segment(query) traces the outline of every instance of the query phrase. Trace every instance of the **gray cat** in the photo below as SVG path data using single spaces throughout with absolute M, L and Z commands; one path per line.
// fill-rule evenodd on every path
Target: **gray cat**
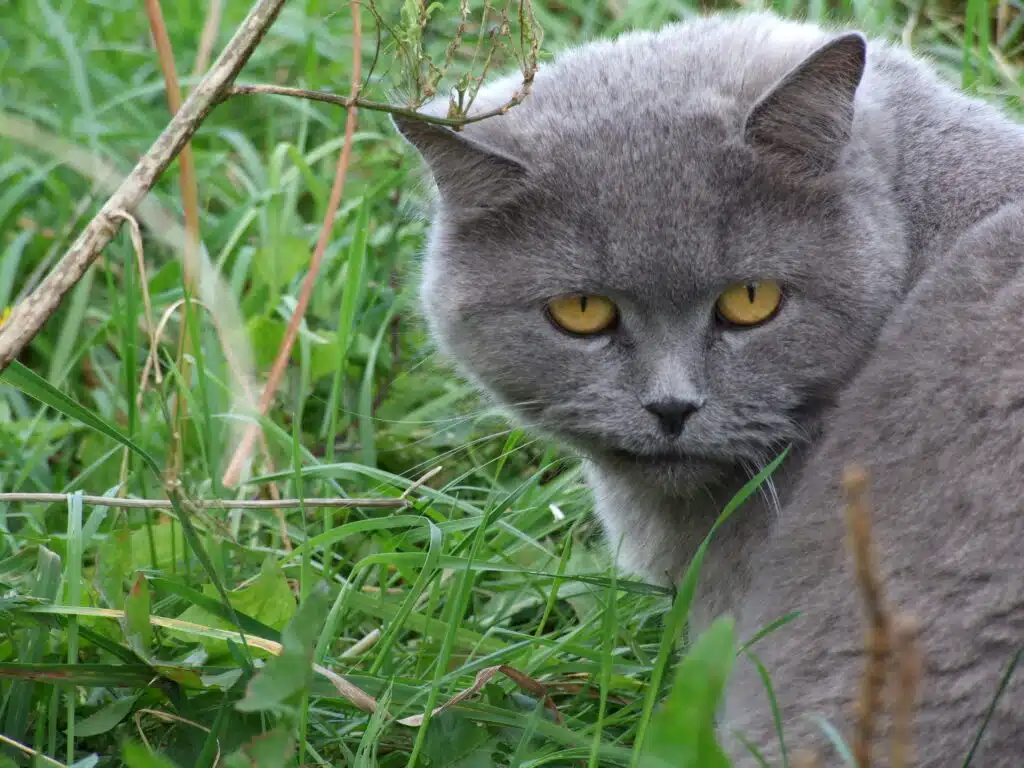
M 695 617 L 698 629 L 719 613 L 732 612 L 746 636 L 792 610 L 803 613 L 753 648 L 772 674 L 789 748 L 814 746 L 834 764 L 836 756 L 810 715 L 822 715 L 846 734 L 863 659 L 860 611 L 844 541 L 839 478 L 844 464 L 857 460 L 870 471 L 880 561 L 895 605 L 918 618 L 926 664 L 915 735 L 919 765 L 960 765 L 1024 628 L 1024 136 L 1024 130 L 993 107 L 957 92 L 912 54 L 882 42 L 758 13 L 717 16 L 577 48 L 541 69 L 530 97 L 507 114 L 454 131 L 402 119 L 397 126 L 424 158 L 439 191 L 420 294 L 434 339 L 461 370 L 525 424 L 582 452 L 608 541 L 625 569 L 664 584 L 678 579 L 726 500 L 786 445 L 794 448 L 763 495 L 749 503 L 716 535 L 705 564 Z M 763 687 L 751 662 L 739 659 L 721 729 L 738 766 L 753 760 L 731 734 L 736 728 L 772 759 L 780 753 Z M 974 765 L 1024 766 L 1024 687 L 1016 676 L 991 720 Z M 473 110 L 490 109 L 508 98 L 519 82 L 512 76 L 485 89 Z

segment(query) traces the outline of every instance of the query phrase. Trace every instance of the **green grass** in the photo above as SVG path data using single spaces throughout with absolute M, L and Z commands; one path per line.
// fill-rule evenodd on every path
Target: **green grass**
M 0 503 L 0 613 L 0 721 L 3 735 L 61 764 L 155 766 L 276 765 L 430 766 L 655 765 L 684 739 L 702 765 L 722 764 L 707 741 L 719 679 L 742 641 L 723 623 L 678 666 L 674 640 L 692 596 L 692 584 L 673 601 L 664 591 L 619 577 L 610 570 L 575 460 L 504 423 L 434 356 L 414 307 L 416 260 L 424 242 L 414 161 L 380 113 L 362 112 L 341 209 L 286 378 L 263 425 L 273 468 L 259 461 L 241 492 L 220 483 L 238 428 L 231 365 L 206 309 L 192 307 L 190 380 L 182 381 L 177 352 L 182 313 L 173 314 L 159 349 L 161 381 L 140 379 L 149 348 L 142 281 L 147 285 L 154 322 L 185 295 L 180 261 L 156 214 L 141 212 L 147 274 L 140 275 L 127 229 L 115 239 L 0 385 L 0 491 L 67 494 L 56 503 Z M 124 175 L 168 121 L 164 87 L 140 3 L 125 1 L 10 0 L 0 10 L 0 310 L 49 268 L 106 193 L 45 136 L 88 152 Z M 220 105 L 194 139 L 203 241 L 252 346 L 254 369 L 264 376 L 280 343 L 324 215 L 345 116 L 337 107 L 255 95 Z M 859 26 L 912 40 L 968 86 L 996 97 L 1018 98 L 1022 17 L 1014 15 L 1001 40 L 985 22 L 993 9 L 974 0 L 955 13 L 916 13 L 898 2 L 775 2 L 783 12 L 818 18 L 855 18 Z M 348 88 L 352 29 L 347 5 L 293 0 L 243 71 L 242 82 L 278 82 L 343 92 Z M 682 0 L 564 0 L 536 4 L 546 52 L 593 37 L 694 15 L 700 5 Z M 347 497 L 396 499 L 433 468 L 407 509 L 288 509 L 282 525 L 271 509 L 194 509 L 189 500 L 255 498 L 275 482 L 283 498 Z M 396 44 L 403 2 L 379 2 L 382 46 L 364 96 L 386 101 L 409 84 Z M 162 3 L 184 87 L 188 86 L 208 3 L 180 0 Z M 475 694 L 416 728 L 396 722 L 444 702 L 497 664 L 544 682 L 558 711 L 499 672 Z M 457 3 L 436 10 L 423 45 L 439 62 L 458 25 Z M 180 485 L 166 489 L 176 402 L 187 404 Z M 309 667 L 311 658 L 379 701 L 371 716 Z M 84 502 L 77 493 L 173 500 L 174 509 L 127 509 Z M 166 214 L 181 220 L 177 163 L 161 179 L 151 197 Z M 31 120 L 39 139 L 26 144 L 3 133 L 5 116 Z M 220 46 L 249 8 L 245 0 L 225 0 Z M 364 12 L 364 72 L 371 66 L 377 37 L 371 14 Z M 634 746 L 645 733 L 650 751 L 643 760 Z M 284 644 L 281 657 L 266 652 L 267 642 Z

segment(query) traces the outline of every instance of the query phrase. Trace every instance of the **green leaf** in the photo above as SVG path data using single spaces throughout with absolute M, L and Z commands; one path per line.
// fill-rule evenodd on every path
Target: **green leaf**
M 153 634 L 150 619 L 151 596 L 150 589 L 144 574 L 140 572 L 131 588 L 125 601 L 125 634 L 130 646 L 138 653 L 144 656 L 152 640 Z
M 164 517 L 160 523 L 132 531 L 130 542 L 131 554 L 131 568 L 125 571 L 126 576 L 131 570 L 146 569 L 153 567 L 168 570 L 173 569 L 175 560 L 183 558 L 186 544 L 183 529 L 174 521 Z M 155 552 L 155 562 L 151 561 L 151 553 L 150 536 L 152 536 L 152 552 Z
M 139 695 L 135 695 L 118 699 L 87 717 L 76 721 L 74 731 L 76 738 L 84 738 L 99 735 L 110 731 L 130 713 Z
M 124 580 L 133 569 L 133 543 L 131 530 L 120 529 L 111 532 L 105 538 L 99 548 L 96 559 L 96 582 L 103 599 L 113 608 L 122 609 L 124 605 Z
M 273 245 L 262 250 L 255 256 L 253 275 L 259 282 L 277 292 L 291 282 L 309 262 L 311 252 L 307 239 L 297 236 L 279 238 Z
M 153 753 L 145 747 L 135 742 L 126 742 L 122 749 L 122 754 L 126 768 L 178 768 L 175 764 L 166 758 Z
M 492 738 L 491 734 L 484 728 L 474 723 L 456 710 L 448 710 L 431 719 L 423 749 L 424 757 L 430 766 L 440 768 L 469 768 L 477 766 L 486 767 L 491 766 L 491 749 L 488 745 Z
M 729 617 L 720 617 L 699 637 L 678 667 L 673 687 L 664 708 L 652 719 L 639 765 L 644 768 L 729 768 L 729 761 L 716 739 L 715 718 L 735 657 L 735 622 Z
M 268 368 L 275 359 L 286 329 L 286 324 L 277 318 L 263 315 L 256 315 L 247 322 L 247 332 L 252 344 L 255 365 L 262 369 Z
M 225 761 L 226 768 L 278 768 L 287 765 L 294 751 L 294 740 L 288 731 L 282 728 L 277 728 L 254 738 L 248 743 L 227 757 Z
M 295 614 L 295 600 L 283 571 L 272 556 L 268 556 L 262 566 L 261 571 L 254 581 L 243 589 L 230 592 L 229 597 L 232 606 L 238 611 L 278 630 L 282 629 Z M 235 629 L 235 624 L 209 612 L 202 606 L 192 605 L 180 615 L 178 619 L 209 627 L 224 629 Z M 201 637 L 200 641 L 211 658 L 229 655 L 227 643 L 219 639 Z M 190 643 L 195 638 L 175 630 L 168 631 Z M 204 593 L 211 598 L 217 594 L 210 585 L 204 585 Z M 253 654 L 265 657 L 271 655 L 253 648 Z
M 183 599 L 192 606 L 197 606 L 202 608 L 225 621 L 231 621 L 225 608 L 215 596 L 198 591 L 179 581 L 169 578 L 153 577 L 148 579 L 150 586 L 156 590 L 158 600 L 172 594 Z M 244 613 L 238 614 L 236 609 L 239 626 L 247 633 L 280 643 L 280 628 L 274 628 Z
M 298 611 L 282 632 L 282 651 L 280 655 L 269 660 L 261 671 L 250 681 L 246 695 L 235 707 L 244 712 L 281 710 L 292 696 L 309 687 L 312 677 L 312 669 L 315 643 L 328 611 L 329 602 L 326 584 L 320 583 L 312 590 Z

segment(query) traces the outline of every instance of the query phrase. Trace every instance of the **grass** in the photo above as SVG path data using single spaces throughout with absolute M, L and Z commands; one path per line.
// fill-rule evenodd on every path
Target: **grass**
M 150 351 L 150 327 L 186 295 L 181 260 L 153 215 L 142 219 L 145 274 L 126 231 L 118 236 L 0 384 L 0 491 L 64 493 L 60 503 L 0 503 L 0 612 L 0 720 L 4 736 L 38 755 L 35 765 L 278 765 L 427 766 L 656 765 L 685 741 L 705 745 L 693 765 L 723 764 L 707 740 L 719 683 L 741 642 L 723 622 L 677 666 L 674 639 L 685 618 L 693 583 L 673 601 L 662 589 L 617 577 L 608 564 L 575 459 L 510 427 L 434 356 L 415 310 L 415 270 L 424 238 L 413 159 L 379 113 L 361 112 L 343 198 L 282 387 L 263 423 L 271 465 L 259 458 L 242 491 L 220 482 L 241 420 L 231 414 L 234 369 L 206 308 L 173 311 L 158 349 L 160 380 L 139 375 Z M 12 0 L 0 10 L 0 310 L 45 272 L 105 197 L 96 180 L 46 136 L 80 149 L 125 174 L 167 121 L 165 86 L 139 3 Z M 253 95 L 220 105 L 193 141 L 203 242 L 252 345 L 254 369 L 265 375 L 284 335 L 326 206 L 345 113 L 324 104 Z M 974 0 L 964 5 L 807 1 L 774 3 L 785 14 L 853 19 L 863 28 L 910 40 L 969 87 L 996 98 L 1018 99 L 1022 20 L 1013 3 L 995 35 L 999 8 Z M 344 91 L 350 75 L 352 28 L 347 6 L 292 0 L 245 70 L 241 79 Z M 701 10 L 685 0 L 551 0 L 534 6 L 546 50 L 635 27 L 654 27 Z M 368 98 L 387 101 L 410 87 L 398 50 L 408 3 L 379 2 L 381 50 L 371 15 L 362 34 Z M 162 5 L 183 88 L 188 89 L 209 2 L 182 0 Z M 283 498 L 376 498 L 410 502 L 404 509 L 302 507 L 290 509 L 200 508 L 192 500 L 269 498 L 275 490 Z M 422 45 L 437 62 L 457 32 L 458 11 L 447 4 L 435 11 Z M 169 216 L 182 219 L 179 166 L 173 165 L 151 197 Z M 174 509 L 131 509 L 83 501 L 80 494 L 173 500 Z M 447 701 L 482 675 L 478 691 L 419 726 L 397 723 Z M 219 46 L 249 8 L 246 0 L 224 0 Z M 3 133 L 11 116 L 30 120 L 38 137 L 27 145 Z M 350 689 L 337 689 L 338 675 L 378 702 L 376 715 Z M 186 381 L 178 348 L 183 333 L 192 341 Z M 166 482 L 179 439 L 183 461 L 170 487 Z M 24 763 L 24 751 L 11 746 L 0 759 Z M 310 658 L 335 675 L 311 674 Z

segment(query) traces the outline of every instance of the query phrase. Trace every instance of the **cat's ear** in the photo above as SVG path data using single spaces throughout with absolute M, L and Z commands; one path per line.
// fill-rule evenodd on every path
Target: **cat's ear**
M 844 147 L 850 139 L 854 117 L 854 97 L 865 70 L 867 41 L 860 33 L 852 32 L 837 37 L 815 51 L 780 80 L 751 110 L 746 119 L 744 130 L 745 141 L 756 149 L 780 155 L 801 170 L 815 174 L 827 172 L 835 166 Z
M 506 154 L 444 126 L 409 117 L 393 115 L 393 122 L 403 137 L 416 148 L 428 167 L 444 202 L 457 208 L 478 209 L 495 205 L 512 196 L 526 176 L 527 170 L 522 163 Z

